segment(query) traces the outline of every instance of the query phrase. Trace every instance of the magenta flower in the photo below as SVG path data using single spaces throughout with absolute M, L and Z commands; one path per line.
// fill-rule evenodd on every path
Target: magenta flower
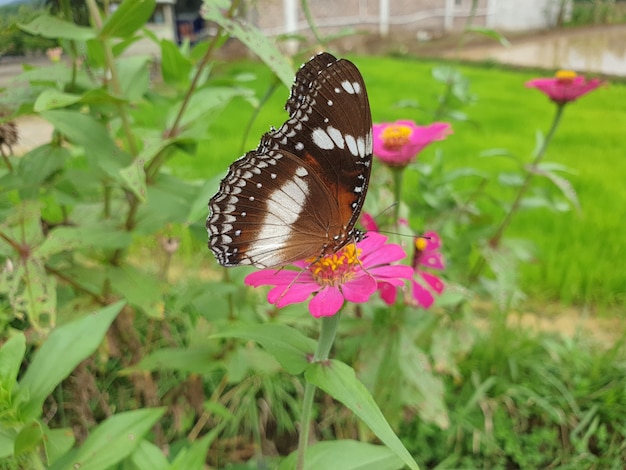
M 604 83 L 602 80 L 596 79 L 587 80 L 585 77 L 579 76 L 573 71 L 558 71 L 554 78 L 539 78 L 531 80 L 526 83 L 526 87 L 536 88 L 544 93 L 554 102 L 561 105 L 573 101 L 582 96 L 594 90 Z
M 365 303 L 377 290 L 379 282 L 384 282 L 396 288 L 404 284 L 404 279 L 410 279 L 414 271 L 408 266 L 390 264 L 406 257 L 405 253 L 398 244 L 386 244 L 387 237 L 373 232 L 367 234 L 366 238 L 356 244 L 349 244 L 337 253 L 325 256 L 318 260 L 309 260 L 293 263 L 299 270 L 283 270 L 266 269 L 255 272 L 246 277 L 245 284 L 252 286 L 270 285 L 274 287 L 268 292 L 268 302 L 278 307 L 305 301 L 314 293 L 309 305 L 309 311 L 314 317 L 331 316 L 337 313 L 346 301 L 356 303 Z
M 402 167 L 407 165 L 416 157 L 418 153 L 428 145 L 435 141 L 442 140 L 452 132 L 450 123 L 437 122 L 427 126 L 418 126 L 412 121 L 404 120 L 400 120 L 393 123 L 373 124 L 373 154 L 389 166 L 398 166 Z
M 423 270 L 422 267 L 441 270 L 445 267 L 442 255 L 439 251 L 441 247 L 441 240 L 437 233 L 433 232 L 428 232 L 421 237 L 416 237 L 414 241 L 415 251 L 412 264 L 413 274 L 411 281 L 411 286 L 412 302 L 425 308 L 429 308 L 434 302 L 434 297 L 431 290 L 438 294 L 442 293 L 444 289 L 444 284 L 440 278 L 430 273 Z M 397 294 L 397 287 L 383 281 L 379 283 L 379 289 L 381 297 L 388 305 L 394 304 Z M 429 288 L 424 287 L 424 282 Z

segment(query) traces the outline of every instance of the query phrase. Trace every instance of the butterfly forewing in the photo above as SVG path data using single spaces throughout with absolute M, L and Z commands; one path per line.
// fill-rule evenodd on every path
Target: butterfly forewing
M 290 118 L 278 129 L 264 135 L 257 149 L 248 153 L 232 164 L 216 195 L 210 200 L 211 213 L 207 222 L 210 239 L 209 246 L 221 264 L 227 266 L 250 264 L 261 267 L 274 267 L 336 251 L 357 236 L 354 227 L 364 202 L 370 175 L 372 154 L 371 117 L 364 82 L 357 68 L 350 61 L 338 60 L 326 52 L 314 57 L 299 70 L 286 106 Z

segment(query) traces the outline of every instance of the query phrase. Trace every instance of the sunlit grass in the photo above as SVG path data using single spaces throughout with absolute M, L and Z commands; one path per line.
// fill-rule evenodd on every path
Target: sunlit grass
M 570 178 L 581 202 L 582 212 L 553 213 L 543 209 L 520 213 L 508 231 L 508 236 L 529 238 L 536 244 L 538 256 L 537 262 L 522 267 L 523 290 L 539 298 L 559 299 L 568 302 L 608 305 L 626 300 L 626 248 L 622 226 L 626 218 L 626 106 L 626 86 L 612 83 L 568 106 L 561 124 L 546 156 L 546 160 L 563 163 L 577 172 Z M 538 91 L 524 88 L 525 81 L 539 75 L 525 71 L 514 71 L 482 66 L 463 66 L 460 71 L 471 80 L 471 90 L 478 98 L 476 103 L 465 108 L 470 122 L 454 122 L 454 134 L 445 141 L 425 150 L 420 157 L 424 161 L 432 160 L 436 148 L 441 150 L 449 169 L 470 166 L 487 170 L 510 171 L 515 168 L 511 161 L 478 158 L 479 152 L 492 148 L 505 148 L 528 161 L 535 144 L 536 130 L 546 131 L 553 117 L 554 105 Z M 429 111 L 435 107 L 443 86 L 432 78 L 431 73 L 437 62 L 375 57 L 355 57 L 366 81 L 375 122 L 409 118 L 424 124 L 431 121 Z M 178 173 L 196 178 L 208 179 L 225 173 L 227 166 L 245 150 L 256 148 L 261 134 L 281 125 L 287 115 L 283 109 L 289 91 L 279 86 L 261 111 L 246 141 L 242 144 L 244 129 L 253 112 L 251 106 L 240 99 L 232 103 L 211 128 L 211 139 L 199 147 L 196 158 L 179 158 L 173 163 Z M 224 66 L 227 74 L 254 73 L 258 79 L 244 84 L 257 90 L 257 96 L 264 96 L 272 77 L 261 64 L 248 62 L 238 62 Z M 495 181 L 490 181 L 488 189 L 503 198 L 513 196 L 502 192 Z M 411 100 L 419 103 L 420 108 L 402 108 L 394 105 L 403 100 Z

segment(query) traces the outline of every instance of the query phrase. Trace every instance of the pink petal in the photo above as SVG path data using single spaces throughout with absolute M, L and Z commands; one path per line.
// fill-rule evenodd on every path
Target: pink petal
M 280 308 L 291 304 L 305 301 L 310 295 L 319 289 L 319 285 L 315 283 L 311 283 L 303 284 L 297 283 L 290 286 L 289 285 L 285 286 L 283 285 L 275 287 L 269 291 L 267 296 L 268 302 Z
M 394 304 L 397 296 L 397 290 L 396 286 L 386 282 L 378 282 L 378 289 L 380 293 L 381 299 L 388 305 Z
M 419 271 L 419 274 L 424 280 L 433 290 L 439 294 L 443 293 L 444 285 L 440 278 L 427 272 Z
M 370 253 L 362 255 L 361 260 L 363 266 L 367 269 L 371 267 L 398 261 L 406 257 L 406 254 L 400 246 L 396 244 L 387 244 Z
M 377 289 L 377 283 L 374 277 L 367 273 L 363 273 L 362 275 L 345 283 L 341 287 L 341 291 L 348 302 L 361 303 L 368 301 L 371 296 Z
M 337 287 L 333 287 L 327 286 L 318 292 L 309 303 L 309 311 L 311 315 L 317 318 L 324 316 L 331 316 L 337 313 L 344 303 L 344 299 L 341 293 Z
M 429 308 L 433 303 L 434 299 L 431 293 L 421 285 L 414 281 L 412 281 L 412 290 L 413 296 L 418 303 L 425 308 Z
M 426 240 L 426 246 L 424 251 L 428 251 L 437 250 L 441 248 L 442 244 L 441 239 L 437 233 L 433 231 L 429 231 L 424 233 L 422 237 Z
M 445 264 L 444 263 L 442 254 L 437 252 L 438 253 L 424 253 L 420 259 L 419 264 L 425 266 L 435 269 L 441 270 L 445 268 Z
M 358 248 L 363 249 L 363 257 L 367 255 L 372 252 L 374 252 L 380 248 L 380 247 L 384 246 L 387 240 L 387 237 L 377 232 L 368 232 L 363 240 L 362 240 L 357 244 Z
M 381 266 L 369 269 L 368 272 L 378 280 L 383 280 L 388 282 L 392 282 L 397 285 L 401 285 L 404 283 L 403 279 L 411 279 L 414 273 L 414 271 L 412 267 L 404 265 L 387 265 L 385 266 Z
M 281 270 L 279 271 L 271 269 L 265 269 L 263 270 L 256 271 L 246 276 L 244 282 L 246 285 L 256 287 L 264 285 L 287 285 L 292 282 L 301 275 L 307 273 L 302 273 L 297 271 L 287 270 Z
M 364 227 L 366 231 L 371 232 L 377 232 L 379 229 L 377 225 L 375 220 L 371 214 L 365 212 L 361 214 L 360 222 L 363 227 Z

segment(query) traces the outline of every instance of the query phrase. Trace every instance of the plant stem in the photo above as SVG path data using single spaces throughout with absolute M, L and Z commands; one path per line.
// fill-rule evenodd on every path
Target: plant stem
M 303 470 L 304 466 L 305 452 L 308 444 L 310 425 L 313 403 L 316 387 L 308 381 L 305 386 L 301 417 L 301 427 L 298 445 L 297 462 L 296 470 Z M 332 316 L 322 318 L 320 335 L 315 353 L 312 362 L 322 362 L 327 360 L 335 337 L 340 318 L 340 312 Z
M 505 231 L 509 226 L 514 214 L 518 211 L 523 198 L 529 188 L 537 166 L 544 157 L 546 150 L 552 139 L 560 122 L 565 104 L 557 104 L 555 115 L 550 128 L 542 144 L 537 151 L 530 167 L 522 184 L 519 189 L 511 207 L 507 213 L 493 236 L 489 239 L 489 245 L 494 248 L 497 248 Z M 485 265 L 485 257 L 481 256 L 472 270 L 470 276 L 470 282 L 474 282 L 477 279 Z
M 403 176 L 405 167 L 390 167 L 392 175 L 393 181 L 393 186 L 394 202 L 395 203 L 394 210 L 394 216 L 393 223 L 395 227 L 396 232 L 398 232 L 398 224 L 400 213 L 400 204 L 402 193 Z

